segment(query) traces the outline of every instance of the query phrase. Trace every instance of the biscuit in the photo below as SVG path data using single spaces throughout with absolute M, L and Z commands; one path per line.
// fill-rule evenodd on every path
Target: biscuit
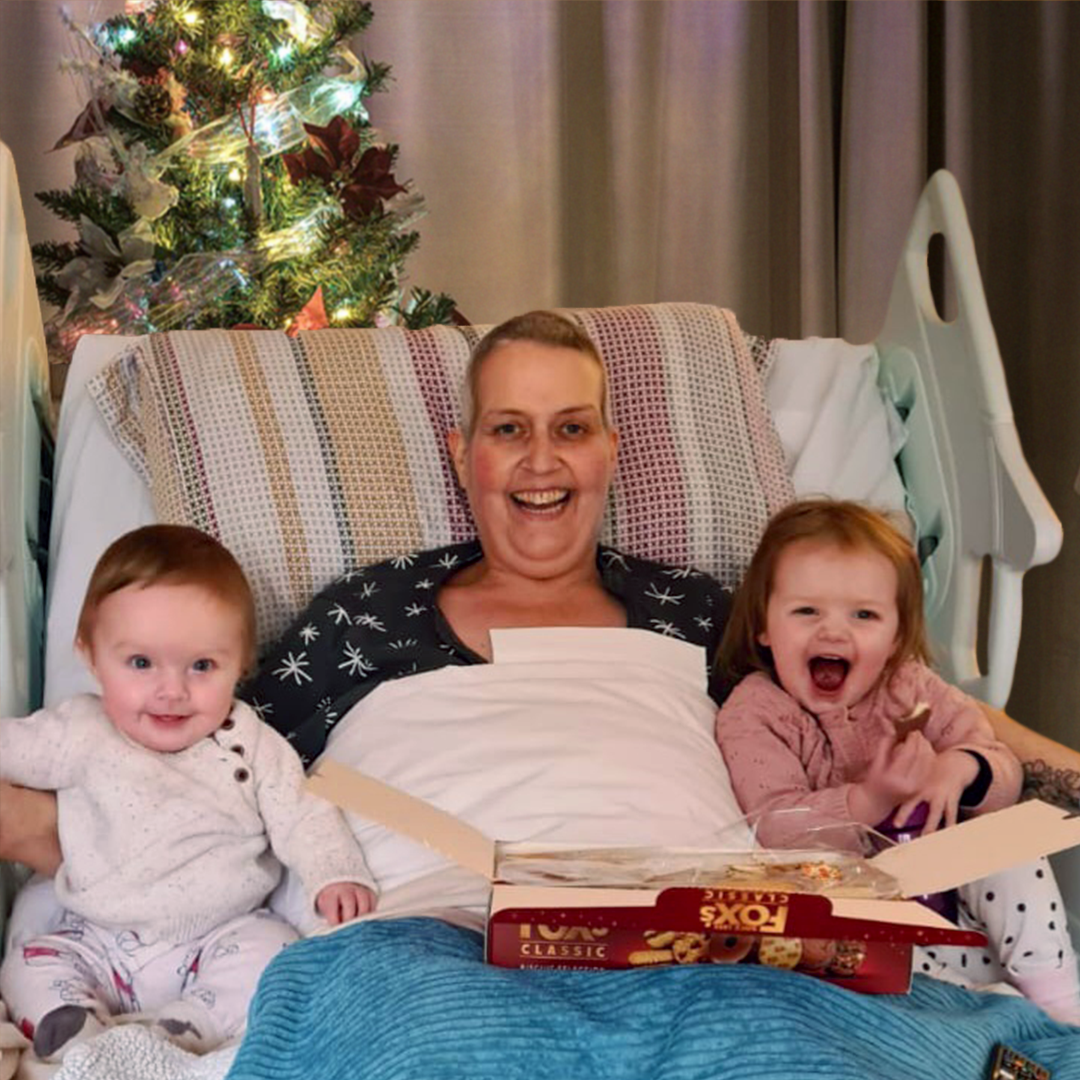
M 738 963 L 746 958 L 752 950 L 754 945 L 754 938 L 750 936 L 727 933 L 727 934 L 713 934 L 709 944 L 709 958 L 711 962 L 716 963 L 731 964 Z
M 840 882 L 843 876 L 842 871 L 837 867 L 825 862 L 805 862 L 799 865 L 800 875 L 809 880 L 828 885 Z
M 632 951 L 629 955 L 628 962 L 631 966 L 641 966 L 667 964 L 674 962 L 674 953 L 669 949 L 650 949 Z
M 930 718 L 931 712 L 929 705 L 924 702 L 919 702 L 914 707 L 912 711 L 908 716 L 900 718 L 894 721 L 894 726 L 898 741 L 902 740 L 913 731 L 923 732 Z
M 855 941 L 842 941 L 837 943 L 835 957 L 828 963 L 827 970 L 830 974 L 843 977 L 854 976 L 858 970 L 866 956 L 866 947 L 863 942 Z
M 802 938 L 802 954 L 798 966 L 800 970 L 812 973 L 824 971 L 836 956 L 837 944 L 835 940 L 828 939 Z
M 665 948 L 670 946 L 676 939 L 678 935 L 673 931 L 660 932 L 652 931 L 647 931 L 644 936 L 646 944 L 651 948 Z
M 702 933 L 688 932 L 677 937 L 671 946 L 675 962 L 681 964 L 698 963 L 704 958 L 708 948 L 708 936 Z
M 798 965 L 802 956 L 803 948 L 802 941 L 798 938 L 770 937 L 761 939 L 758 945 L 758 962 L 764 965 L 785 969 L 793 969 Z

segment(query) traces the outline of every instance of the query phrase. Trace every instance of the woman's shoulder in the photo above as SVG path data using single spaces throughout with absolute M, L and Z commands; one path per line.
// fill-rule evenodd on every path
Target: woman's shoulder
M 377 603 L 391 596 L 398 596 L 404 591 L 436 591 L 447 577 L 480 558 L 481 552 L 478 541 L 473 540 L 435 548 L 403 553 L 376 563 L 350 569 L 328 585 L 317 595 L 311 604 L 325 606 L 356 598 Z
M 721 584 L 705 572 L 689 567 L 672 566 L 625 553 L 602 544 L 598 551 L 598 565 L 604 587 L 622 601 L 627 610 L 628 625 L 652 630 L 715 649 L 728 618 L 731 595 Z

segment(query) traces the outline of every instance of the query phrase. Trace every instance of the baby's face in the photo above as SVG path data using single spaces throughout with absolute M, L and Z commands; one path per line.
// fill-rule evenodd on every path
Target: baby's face
M 780 555 L 767 608 L 765 629 L 758 641 L 771 649 L 777 676 L 784 689 L 806 709 L 815 714 L 856 703 L 872 690 L 896 647 L 899 624 L 896 570 L 886 557 L 870 549 L 843 549 L 834 544 L 805 540 L 790 544 Z
M 82 644 L 84 655 L 101 687 L 103 708 L 118 731 L 148 749 L 160 752 L 174 752 L 186 749 L 216 730 L 228 716 L 243 665 L 243 627 L 241 614 L 206 589 L 195 585 L 157 584 L 146 586 L 130 586 L 107 596 L 98 607 L 90 641 Z

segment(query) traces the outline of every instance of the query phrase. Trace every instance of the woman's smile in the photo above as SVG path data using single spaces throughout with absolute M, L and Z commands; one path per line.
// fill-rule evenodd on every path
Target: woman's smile
M 550 488 L 537 491 L 520 491 L 511 493 L 511 499 L 521 508 L 532 514 L 538 514 L 546 516 L 552 516 L 562 510 L 569 502 L 572 493 L 567 488 Z

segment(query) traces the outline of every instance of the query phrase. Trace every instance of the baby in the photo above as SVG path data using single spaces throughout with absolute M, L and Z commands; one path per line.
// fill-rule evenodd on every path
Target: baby
M 265 965 L 298 934 L 263 907 L 286 865 L 298 874 L 315 912 L 333 926 L 367 912 L 374 906 L 373 882 L 361 850 L 336 808 L 306 792 L 300 761 L 286 741 L 233 696 L 237 682 L 254 659 L 254 605 L 246 578 L 232 555 L 208 535 L 185 526 L 151 525 L 124 535 L 106 550 L 93 571 L 78 623 L 76 646 L 100 685 L 101 695 L 81 695 L 24 719 L 0 719 L 0 777 L 20 785 L 57 791 L 62 863 L 54 884 L 64 912 L 49 934 L 12 948 L 0 968 L 0 994 L 43 1060 L 59 1060 L 69 1047 L 103 1030 L 117 1013 L 147 1013 L 164 1035 L 188 1049 L 202 1052 L 243 1031 L 250 999 Z
M 808 828 L 826 827 L 829 843 L 861 850 L 862 838 L 855 829 L 833 828 L 833 822 L 856 822 L 881 828 L 906 825 L 915 811 L 925 812 L 924 832 L 1015 803 L 1021 790 L 1022 770 L 1013 753 L 997 739 L 979 704 L 942 680 L 929 668 L 920 569 L 912 544 L 885 517 L 855 503 L 818 499 L 794 502 L 771 519 L 737 595 L 717 661 L 728 676 L 741 679 L 718 714 L 716 734 L 744 812 L 761 815 L 757 838 L 767 846 L 798 846 Z M 1059 890 L 1045 859 L 1035 864 L 1014 868 L 960 889 L 960 921 L 989 935 L 992 952 L 938 947 L 920 957 L 924 972 L 983 983 L 1006 979 L 1055 1017 L 1080 1023 L 1080 984 Z

